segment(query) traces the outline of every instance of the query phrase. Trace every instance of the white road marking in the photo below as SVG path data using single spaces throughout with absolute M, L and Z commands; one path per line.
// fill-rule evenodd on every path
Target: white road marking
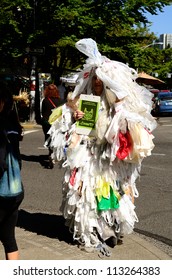
M 30 133 L 40 131 L 38 130 L 26 130 L 28 131 L 24 131 L 24 135 L 25 135 Z
M 157 156 L 166 156 L 166 154 L 153 153 L 152 154 L 152 155 Z
M 148 165 L 144 165 L 143 163 L 142 167 L 143 169 L 143 167 L 146 168 L 157 170 L 162 170 L 160 171 L 165 170 L 165 168 L 157 167 Z

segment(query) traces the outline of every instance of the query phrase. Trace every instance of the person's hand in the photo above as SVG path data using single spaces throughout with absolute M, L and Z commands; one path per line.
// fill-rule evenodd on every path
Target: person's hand
M 79 120 L 83 118 L 84 114 L 85 113 L 79 110 L 76 110 L 73 114 L 73 116 L 75 120 Z

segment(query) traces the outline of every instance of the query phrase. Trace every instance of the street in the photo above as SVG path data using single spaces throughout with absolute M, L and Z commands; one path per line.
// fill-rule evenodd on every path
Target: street
M 167 244 L 172 245 L 172 223 L 171 225 L 172 217 L 172 187 L 171 183 L 172 179 L 172 174 L 171 170 L 172 162 L 172 118 L 168 117 L 163 117 L 158 120 L 158 127 L 153 133 L 155 137 L 154 141 L 155 145 L 151 156 L 147 158 L 143 161 L 140 180 L 137 181 L 137 185 L 140 195 L 140 196 L 136 201 L 136 211 L 139 218 L 139 222 L 136 226 L 136 230 L 141 233 L 148 236 L 152 237 L 163 242 Z
M 137 186 L 139 193 L 139 198 L 135 199 L 136 211 L 139 221 L 135 226 L 135 231 L 146 236 L 156 239 L 163 242 L 168 245 L 172 246 L 172 227 L 171 223 L 172 209 L 172 191 L 171 187 L 172 175 L 171 171 L 172 161 L 172 118 L 168 117 L 163 117 L 158 120 L 158 126 L 154 133 L 155 137 L 154 141 L 155 147 L 151 156 L 143 160 L 140 179 L 137 180 Z M 37 221 L 36 217 L 39 215 L 39 219 L 43 223 L 44 231 L 49 232 L 48 236 L 53 236 L 53 230 L 59 230 L 58 222 L 62 220 L 61 213 L 59 208 L 61 203 L 62 197 L 61 184 L 64 171 L 57 162 L 54 169 L 47 169 L 47 160 L 48 150 L 43 147 L 44 139 L 41 127 L 31 130 L 27 130 L 20 147 L 23 161 L 22 173 L 22 177 L 25 190 L 25 198 L 20 208 L 19 221 L 20 226 L 28 230 L 32 228 Z M 48 220 L 48 224 L 44 223 Z

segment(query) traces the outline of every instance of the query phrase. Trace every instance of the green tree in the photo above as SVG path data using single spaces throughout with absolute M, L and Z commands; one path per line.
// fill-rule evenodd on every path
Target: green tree
M 165 81 L 168 88 L 172 89 L 172 48 L 167 47 L 166 49 L 162 50 L 160 54 L 155 58 L 156 63 L 154 63 L 154 72 L 156 72 L 158 73 L 158 77 L 164 81 Z
M 31 9 L 29 5 L 27 0 L 9 1 L 11 0 L 1 0 L 0 13 L 0 50 L 1 58 L 3 58 L 3 56 L 8 57 L 15 57 L 20 56 L 23 51 L 23 45 L 25 44 L 26 36 L 28 35 L 23 32 L 25 24 L 26 21 L 27 23 L 27 19 L 26 17 L 27 13 L 23 13 L 24 9 L 26 11 Z
M 13 64 L 15 58 L 26 56 L 25 49 L 28 47 L 45 47 L 45 55 L 38 59 L 38 67 L 44 71 L 53 71 L 58 72 L 60 76 L 66 68 L 75 69 L 79 67 L 85 59 L 74 47 L 76 41 L 82 38 L 90 37 L 97 42 L 100 52 L 112 59 L 124 62 L 134 67 L 137 61 L 136 57 L 141 47 L 148 44 L 152 43 L 156 38 L 155 34 L 149 32 L 149 23 L 146 17 L 146 12 L 155 14 L 165 6 L 171 4 L 171 1 L 164 0 L 160 1 L 154 0 L 121 0 L 117 1 L 93 0 L 61 0 L 57 1 L 51 0 L 1 0 L 0 19 L 0 55 L 1 63 L 9 63 Z

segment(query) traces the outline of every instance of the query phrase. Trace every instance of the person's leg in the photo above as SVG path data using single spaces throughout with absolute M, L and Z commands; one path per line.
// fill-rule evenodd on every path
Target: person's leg
M 55 162 L 52 158 L 51 156 L 52 152 L 53 152 L 51 148 L 49 148 L 49 167 L 51 170 L 54 166 L 55 164 Z
M 44 121 L 42 123 L 42 129 L 44 134 L 46 146 L 48 149 L 49 154 L 48 155 L 48 161 L 49 161 L 48 165 L 51 170 L 54 166 L 54 162 L 51 157 L 52 151 L 52 149 L 50 147 L 50 135 L 46 133 L 50 130 L 48 129 L 50 129 L 51 125 Z
M 17 222 L 18 216 L 18 209 L 20 202 L 21 201 L 15 201 L 15 199 L 13 200 L 4 200 L 5 205 L 4 206 L 4 216 L 3 220 L 1 224 L 1 234 L 0 234 L 2 245 L 3 243 L 5 254 L 6 260 L 17 260 L 19 259 L 19 255 L 18 248 L 15 236 L 15 227 Z
M 19 260 L 19 252 L 17 249 L 17 251 L 9 253 L 6 253 L 6 260 Z

